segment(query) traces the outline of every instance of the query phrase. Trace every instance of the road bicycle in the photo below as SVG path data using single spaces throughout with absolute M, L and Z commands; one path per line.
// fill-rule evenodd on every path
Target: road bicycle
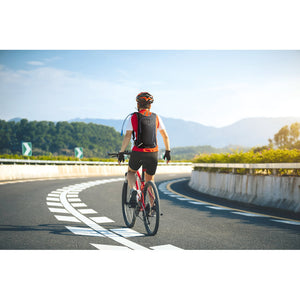
M 145 170 L 142 165 L 142 174 L 140 174 L 139 169 L 136 173 L 136 180 L 135 184 L 138 196 L 138 200 L 136 205 L 132 205 L 130 202 L 130 189 L 128 185 L 127 172 L 125 174 L 125 178 L 122 189 L 122 210 L 124 221 L 127 227 L 132 228 L 135 224 L 137 216 L 143 221 L 148 235 L 154 235 L 158 232 L 160 217 L 162 214 L 160 212 L 160 203 L 159 194 L 156 185 L 153 181 L 149 181 L 145 183 Z M 117 157 L 119 153 L 107 153 L 113 157 Z M 129 156 L 132 152 L 124 152 L 125 155 Z

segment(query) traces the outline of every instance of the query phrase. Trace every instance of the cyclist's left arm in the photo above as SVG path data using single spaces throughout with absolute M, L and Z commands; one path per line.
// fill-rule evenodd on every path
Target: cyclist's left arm
M 123 140 L 120 152 L 124 152 L 127 147 L 128 146 L 131 139 L 132 133 L 132 131 L 128 130 L 127 130 Z

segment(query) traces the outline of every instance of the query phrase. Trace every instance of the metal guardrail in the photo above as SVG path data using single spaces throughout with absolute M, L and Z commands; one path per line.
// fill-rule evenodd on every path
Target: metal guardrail
M 255 164 L 245 163 L 202 163 L 180 162 L 170 162 L 168 165 L 164 162 L 157 163 L 162 166 L 169 166 L 167 165 L 176 166 L 187 166 L 205 168 L 215 168 L 220 169 L 224 168 L 231 169 L 248 169 L 252 170 L 259 169 L 271 169 L 275 170 L 282 169 L 300 169 L 300 163 L 259 163 Z M 0 159 L 0 164 L 17 164 L 50 165 L 99 165 L 97 166 L 106 165 L 119 165 L 118 162 L 89 161 L 71 161 L 49 160 L 42 160 L 20 159 Z M 125 163 L 121 163 L 121 165 L 127 165 L 126 161 Z
M 111 162 L 91 161 L 69 161 L 49 160 L 41 160 L 21 159 L 0 159 L 0 164 L 26 164 L 41 165 L 39 164 L 46 165 L 99 165 L 97 166 L 106 165 L 119 165 L 118 162 Z M 158 165 L 164 165 L 169 166 L 167 165 L 176 166 L 192 166 L 192 163 L 188 162 L 169 162 L 171 163 L 167 164 L 164 162 L 159 162 Z M 127 163 L 121 163 L 121 165 L 127 165 Z

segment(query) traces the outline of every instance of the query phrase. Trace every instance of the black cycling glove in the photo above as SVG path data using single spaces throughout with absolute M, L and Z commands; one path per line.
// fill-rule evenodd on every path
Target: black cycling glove
M 118 155 L 118 162 L 124 162 L 125 161 L 124 152 L 119 152 Z
M 164 161 L 166 158 L 168 162 L 169 161 L 171 160 L 170 151 L 168 150 L 166 150 L 164 155 L 163 157 Z

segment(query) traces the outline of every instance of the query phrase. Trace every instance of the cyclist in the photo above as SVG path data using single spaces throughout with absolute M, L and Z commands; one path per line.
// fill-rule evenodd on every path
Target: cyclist
M 135 208 L 138 196 L 135 185 L 137 171 L 142 165 L 146 168 L 145 177 L 145 182 L 154 181 L 154 177 L 156 172 L 158 160 L 157 129 L 158 129 L 163 139 L 165 147 L 165 153 L 163 158 L 167 160 L 167 164 L 171 159 L 169 138 L 164 125 L 160 117 L 154 113 L 150 112 L 151 105 L 154 101 L 153 96 L 146 92 L 140 92 L 136 98 L 138 112 L 132 114 L 130 119 L 127 125 L 127 129 L 123 141 L 120 152 L 118 154 L 118 162 L 124 161 L 124 152 L 130 141 L 133 135 L 134 145 L 130 157 L 127 176 L 129 188 L 130 188 L 130 205 Z

